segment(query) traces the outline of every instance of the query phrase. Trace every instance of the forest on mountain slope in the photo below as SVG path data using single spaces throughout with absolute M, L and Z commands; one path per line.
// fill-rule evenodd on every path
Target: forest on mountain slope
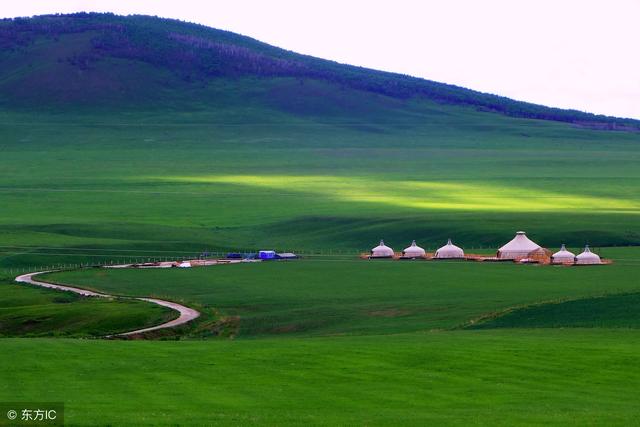
M 402 100 L 422 98 L 444 104 L 470 106 L 482 111 L 501 113 L 508 116 L 566 122 L 597 129 L 640 130 L 640 121 L 591 114 L 579 111 L 554 108 L 513 100 L 460 87 L 409 76 L 353 66 L 299 54 L 272 46 L 242 35 L 185 22 L 148 16 L 123 16 L 95 13 L 79 13 L 67 15 L 46 15 L 27 18 L 4 19 L 0 21 L 0 94 L 5 95 L 4 105 L 21 104 L 56 105 L 59 96 L 47 96 L 43 85 L 57 86 L 58 94 L 67 88 L 81 92 L 87 88 L 78 86 L 104 86 L 105 90 L 83 102 L 101 104 L 102 96 L 117 85 L 124 85 L 123 91 L 130 98 L 134 98 L 154 76 L 162 80 L 158 87 L 199 87 L 220 79 L 257 78 L 255 85 L 266 79 L 285 78 L 320 81 L 331 84 L 338 90 L 349 89 L 368 92 Z M 122 61 L 142 67 L 137 73 L 109 71 L 119 63 L 112 61 Z M 84 80 L 69 79 L 70 73 L 85 76 Z M 148 87 L 147 91 L 152 99 L 157 89 Z M 168 72 L 172 79 L 161 79 Z M 95 78 L 85 78 L 93 73 Z

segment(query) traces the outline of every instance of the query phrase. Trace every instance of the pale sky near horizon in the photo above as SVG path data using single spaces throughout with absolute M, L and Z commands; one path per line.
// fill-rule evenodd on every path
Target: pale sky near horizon
M 8 2 L 0 7 L 1 17 L 31 16 L 40 14 L 91 11 L 154 15 L 194 22 L 243 34 L 285 49 L 350 64 L 407 74 L 555 107 L 570 108 L 603 114 L 640 119 L 640 0 L 521 0 L 456 0 L 424 1 L 334 0 L 312 1 L 279 0 L 265 1 L 249 0 L 173 1 L 151 0 L 27 0 Z

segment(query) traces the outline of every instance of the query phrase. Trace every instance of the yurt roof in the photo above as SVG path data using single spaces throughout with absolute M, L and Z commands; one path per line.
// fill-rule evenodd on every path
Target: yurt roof
M 518 231 L 513 239 L 499 249 L 499 251 L 507 252 L 531 252 L 542 248 L 537 244 L 529 239 L 524 231 Z
M 565 257 L 569 258 L 570 257 L 575 257 L 575 254 L 574 254 L 566 249 L 565 244 L 562 244 L 561 249 L 557 252 L 552 255 L 554 258 Z
M 379 245 L 373 248 L 372 251 L 394 251 L 390 247 L 385 245 L 383 240 L 381 238 Z
M 600 257 L 596 254 L 590 251 L 590 249 L 588 245 L 586 245 L 584 251 L 575 257 L 579 260 L 600 260 Z
M 435 254 L 435 258 L 464 258 L 464 251 L 459 247 L 453 244 L 449 238 L 446 245 L 438 249 Z
M 424 252 L 425 250 L 421 247 L 417 245 L 415 240 L 413 240 L 410 246 L 404 249 L 405 252 Z
M 437 252 L 443 252 L 462 251 L 462 248 L 459 247 L 453 244 L 450 238 L 449 238 L 446 245 L 438 249 Z

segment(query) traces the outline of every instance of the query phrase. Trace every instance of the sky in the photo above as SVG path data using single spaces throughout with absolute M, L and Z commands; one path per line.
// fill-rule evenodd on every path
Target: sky
M 396 0 L 392 1 L 364 0 L 200 0 L 163 1 L 159 0 L 1 0 L 0 17 L 10 17 L 88 11 L 154 15 L 198 23 L 243 34 L 285 49 L 350 64 L 406 74 L 536 103 L 622 117 L 640 118 L 640 24 L 640 0 L 439 0 Z

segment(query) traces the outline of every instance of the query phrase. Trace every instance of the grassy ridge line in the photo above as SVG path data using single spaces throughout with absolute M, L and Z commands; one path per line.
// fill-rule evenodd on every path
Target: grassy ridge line
M 561 305 L 567 303 L 582 302 L 595 300 L 603 298 L 633 296 L 637 294 L 626 292 L 621 293 L 603 293 L 599 295 L 594 295 L 587 297 L 582 297 L 578 298 L 572 297 L 564 297 L 516 305 L 492 312 L 485 313 L 475 318 L 470 319 L 462 324 L 453 327 L 451 330 L 474 329 L 488 329 L 495 321 L 504 317 L 508 317 L 515 313 L 522 313 L 539 308 L 552 305 Z M 525 327 L 532 327 L 530 326 L 522 326 Z
M 640 328 L 640 317 L 637 312 L 640 307 L 640 293 L 623 293 L 621 294 L 605 294 L 587 298 L 571 299 L 543 302 L 517 307 L 482 317 L 463 326 L 469 329 L 510 328 L 522 327 L 531 328 L 597 327 Z

